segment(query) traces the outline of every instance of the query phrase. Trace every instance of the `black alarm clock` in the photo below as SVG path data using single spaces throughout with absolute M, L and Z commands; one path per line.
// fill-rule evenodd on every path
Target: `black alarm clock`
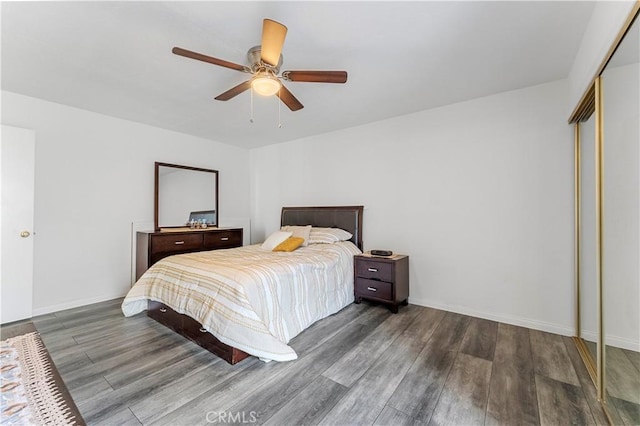
M 385 257 L 390 256 L 394 253 L 390 250 L 371 250 L 371 255 L 378 256 L 383 256 Z

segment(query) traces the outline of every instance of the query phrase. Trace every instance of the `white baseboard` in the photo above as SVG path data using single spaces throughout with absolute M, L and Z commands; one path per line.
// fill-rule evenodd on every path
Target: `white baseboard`
M 640 352 L 640 341 L 634 341 L 634 340 L 622 337 L 608 335 L 610 336 L 605 336 L 606 345 L 629 350 L 637 352 Z M 593 342 L 596 342 L 598 337 L 596 332 L 587 330 L 581 330 L 581 337 L 585 340 Z
M 410 298 L 410 303 L 418 305 L 452 312 L 490 320 L 546 332 L 567 336 L 575 336 L 575 330 L 571 327 L 525 318 L 478 311 L 467 307 L 445 304 L 429 300 Z
M 580 335 L 584 340 L 592 342 L 596 342 L 598 338 L 596 332 L 590 331 L 582 330 Z
M 640 342 L 625 338 L 616 336 L 606 336 L 605 339 L 606 345 L 620 348 L 625 349 L 636 352 L 640 352 Z
M 120 293 L 118 294 L 109 295 L 105 295 L 89 298 L 76 300 L 67 302 L 60 304 L 34 309 L 33 308 L 32 316 L 34 317 L 64 310 L 69 309 L 80 307 L 92 304 L 120 298 L 125 296 L 125 294 Z

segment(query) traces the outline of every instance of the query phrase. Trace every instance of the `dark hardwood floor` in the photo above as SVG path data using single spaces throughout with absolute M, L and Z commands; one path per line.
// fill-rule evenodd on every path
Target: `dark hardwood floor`
M 252 357 L 232 366 L 141 314 L 132 318 L 125 318 L 120 309 L 121 299 L 37 317 L 33 320 L 75 401 L 88 424 L 127 425 L 147 424 L 192 425 L 216 423 L 316 424 L 331 425 L 373 424 L 387 425 L 426 424 L 578 425 L 607 424 L 588 374 L 571 339 L 566 337 L 413 305 L 402 307 L 395 316 L 385 307 L 369 304 L 351 305 L 338 313 L 315 324 L 290 342 L 299 356 L 298 360 L 284 363 L 264 363 Z

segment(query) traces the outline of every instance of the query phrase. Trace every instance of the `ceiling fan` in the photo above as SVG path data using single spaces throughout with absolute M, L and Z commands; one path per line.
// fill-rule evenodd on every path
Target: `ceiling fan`
M 262 44 L 251 48 L 247 54 L 249 67 L 176 47 L 171 50 L 174 54 L 251 74 L 251 78 L 215 97 L 216 100 L 226 101 L 251 88 L 257 93 L 266 96 L 276 95 L 292 111 L 301 110 L 303 106 L 297 98 L 282 84 L 281 80 L 296 82 L 341 83 L 347 82 L 347 71 L 283 71 L 281 76 L 278 75 L 283 59 L 281 53 L 288 27 L 270 19 L 263 19 Z

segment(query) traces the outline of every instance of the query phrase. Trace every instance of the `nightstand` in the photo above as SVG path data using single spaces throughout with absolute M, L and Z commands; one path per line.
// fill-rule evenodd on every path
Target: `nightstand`
M 368 252 L 354 257 L 354 273 L 355 303 L 360 303 L 363 298 L 383 303 L 389 304 L 392 312 L 397 314 L 399 304 L 407 305 L 409 293 L 409 257 L 405 255 L 395 255 L 387 257 L 372 256 Z

